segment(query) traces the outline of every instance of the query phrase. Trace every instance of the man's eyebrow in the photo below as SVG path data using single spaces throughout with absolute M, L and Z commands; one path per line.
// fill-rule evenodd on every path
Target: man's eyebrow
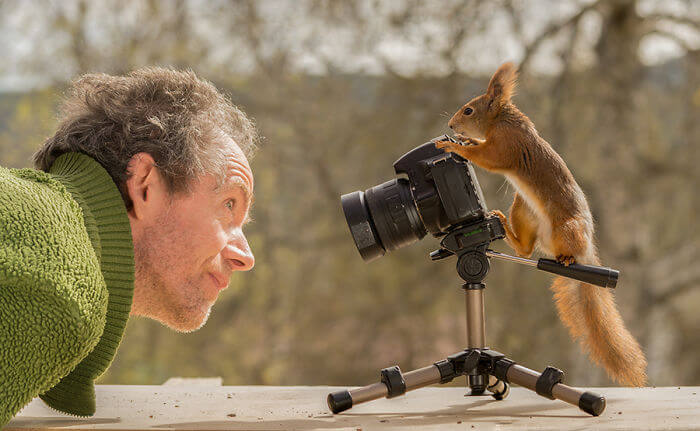
M 232 190 L 236 188 L 240 188 L 244 193 L 244 197 L 249 207 L 253 205 L 254 200 L 254 196 L 252 191 L 250 187 L 246 182 L 239 178 L 233 178 L 229 183 L 225 184 L 217 184 L 214 189 L 215 193 L 223 189 L 228 190 Z

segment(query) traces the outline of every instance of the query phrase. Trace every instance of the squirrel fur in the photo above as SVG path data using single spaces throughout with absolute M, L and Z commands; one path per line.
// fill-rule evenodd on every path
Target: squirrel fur
M 437 142 L 436 146 L 448 152 L 453 152 L 483 168 L 504 175 L 515 188 L 516 193 L 507 218 L 499 210 L 493 211 L 501 220 L 506 232 L 506 242 L 521 256 L 529 257 L 536 245 L 559 262 L 568 265 L 575 262 L 583 264 L 600 265 L 594 241 L 594 229 L 592 216 L 584 194 L 563 160 L 537 132 L 532 122 L 511 101 L 517 78 L 516 67 L 511 63 L 505 63 L 498 69 L 490 80 L 486 94 L 476 97 L 460 108 L 447 124 L 456 132 L 455 136 L 462 144 L 446 141 Z M 552 285 L 558 314 L 574 339 L 578 339 L 594 361 L 603 367 L 611 378 L 625 385 L 642 386 L 646 383 L 646 360 L 638 343 L 625 327 L 610 290 L 557 276 Z

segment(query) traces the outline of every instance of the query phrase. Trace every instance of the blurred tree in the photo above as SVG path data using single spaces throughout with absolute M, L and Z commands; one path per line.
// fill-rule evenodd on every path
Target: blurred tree
M 670 13 L 662 5 L 634 0 L 599 1 L 584 4 L 566 19 L 551 23 L 526 46 L 520 70 L 528 71 L 530 62 L 542 44 L 561 35 L 567 35 L 562 45 L 562 72 L 556 80 L 553 110 L 556 144 L 565 144 L 565 152 L 578 153 L 591 164 L 580 174 L 598 219 L 600 247 L 607 260 L 617 262 L 625 275 L 623 287 L 634 286 L 634 290 L 620 289 L 621 305 L 639 321 L 634 325 L 641 329 L 642 342 L 646 345 L 684 330 L 668 318 L 669 309 L 667 303 L 674 296 L 684 294 L 700 283 L 700 274 L 687 260 L 700 251 L 700 234 L 695 227 L 693 210 L 700 204 L 697 194 L 677 193 L 689 184 L 700 184 L 697 174 L 697 154 L 700 137 L 695 130 L 686 129 L 684 134 L 670 138 L 679 140 L 677 145 L 663 145 L 657 131 L 663 122 L 672 123 L 668 105 L 662 106 L 658 100 L 672 100 L 666 87 L 652 94 L 643 82 L 651 77 L 639 54 L 646 39 L 658 36 L 669 39 L 687 52 L 687 66 L 675 66 L 685 74 L 690 94 L 697 90 L 697 66 L 691 63 L 699 50 L 684 39 L 686 32 L 700 36 L 700 20 L 696 3 L 686 2 L 687 13 Z M 595 60 L 593 67 L 581 69 L 578 53 L 587 51 L 582 45 L 590 41 Z M 650 372 L 654 377 L 660 363 L 671 351 L 656 349 L 650 353 Z M 597 18 L 600 28 L 598 38 L 592 38 L 584 32 L 587 17 Z M 686 110 L 674 114 L 694 124 L 698 111 L 689 105 Z M 517 24 L 522 19 L 523 11 L 511 6 L 509 10 Z M 636 308 L 624 306 L 636 302 Z M 595 184 L 606 184 L 603 189 Z M 571 100 L 581 101 L 572 105 Z
M 56 98 L 55 92 L 51 89 L 47 89 L 31 93 L 6 96 L 6 103 L 0 103 L 0 157 L 2 166 L 20 168 L 29 166 L 31 162 L 31 156 L 37 148 L 37 143 L 53 132 L 53 121 Z
M 195 334 L 176 334 L 149 320 L 130 320 L 126 338 L 103 383 L 160 383 L 172 375 L 195 376 L 222 375 L 226 384 L 362 384 L 376 379 L 377 370 L 395 362 L 405 369 L 422 366 L 464 347 L 464 305 L 452 262 L 431 263 L 426 254 L 437 245 L 430 238 L 365 266 L 349 238 L 338 200 L 340 194 L 369 187 L 392 177 L 391 163 L 404 152 L 446 131 L 447 116 L 486 86 L 488 76 L 504 59 L 522 59 L 522 86 L 516 102 L 533 120 L 542 134 L 564 157 L 589 197 L 599 229 L 599 242 L 604 262 L 623 271 L 618 301 L 633 333 L 640 335 L 649 355 L 651 384 L 696 384 L 700 379 L 700 366 L 692 360 L 666 362 L 676 349 L 698 355 L 698 271 L 693 261 L 700 243 L 694 215 L 698 210 L 700 88 L 697 45 L 697 2 L 678 2 L 676 11 L 652 2 L 626 0 L 598 1 L 368 1 L 349 2 L 310 0 L 291 2 L 239 0 L 189 1 L 0 1 L 0 42 L 7 42 L 10 60 L 0 65 L 0 74 L 27 76 L 62 87 L 68 78 L 87 71 L 121 73 L 143 65 L 159 64 L 192 69 L 230 91 L 233 100 L 255 118 L 265 138 L 255 162 L 256 202 L 249 234 L 258 265 L 250 274 L 238 274 L 220 298 L 207 325 Z M 534 369 L 553 364 L 567 370 L 572 384 L 610 384 L 606 377 L 591 368 L 557 321 L 547 286 L 551 277 L 511 264 L 494 262 L 487 292 L 488 338 L 491 344 Z M 28 155 L 51 130 L 54 87 L 38 93 L 0 98 L 0 165 L 28 165 Z M 643 62 L 642 49 L 653 38 L 671 39 L 681 51 L 680 58 L 651 68 Z M 502 177 L 480 171 L 480 180 L 490 207 L 506 209 L 511 197 Z

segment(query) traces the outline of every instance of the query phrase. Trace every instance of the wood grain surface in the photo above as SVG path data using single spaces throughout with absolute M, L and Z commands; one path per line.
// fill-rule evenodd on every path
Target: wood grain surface
M 95 429 L 106 430 L 333 430 L 416 429 L 505 430 L 537 429 L 546 430 L 583 429 L 601 430 L 700 429 L 700 387 L 622 388 L 594 388 L 607 398 L 607 408 L 600 417 L 595 418 L 564 402 L 545 399 L 523 388 L 512 388 L 510 396 L 503 401 L 495 401 L 490 396 L 468 397 L 463 388 L 453 387 L 445 388 L 433 387 L 416 390 L 398 398 L 377 400 L 359 405 L 339 415 L 332 415 L 326 405 L 327 393 L 346 388 L 335 387 L 207 386 L 179 384 L 164 386 L 127 386 L 97 385 L 97 414 L 88 418 L 72 417 L 52 410 L 37 398 L 22 410 L 6 427 L 6 431 Z

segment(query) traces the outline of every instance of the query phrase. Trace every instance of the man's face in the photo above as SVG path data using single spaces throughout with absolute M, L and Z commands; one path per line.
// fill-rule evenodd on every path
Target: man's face
M 135 255 L 135 285 L 132 314 L 148 316 L 180 332 L 193 331 L 203 326 L 220 291 L 227 287 L 232 272 L 250 270 L 254 264 L 254 258 L 242 230 L 247 221 L 252 197 L 253 177 L 246 157 L 232 139 L 226 137 L 221 139 L 226 155 L 226 177 L 220 182 L 212 175 L 206 175 L 194 184 L 190 193 L 168 196 L 157 171 L 148 170 L 143 183 L 135 185 L 135 196 L 146 197 L 135 204 L 130 214 Z M 130 181 L 139 174 L 137 166 L 127 184 L 131 193 Z

